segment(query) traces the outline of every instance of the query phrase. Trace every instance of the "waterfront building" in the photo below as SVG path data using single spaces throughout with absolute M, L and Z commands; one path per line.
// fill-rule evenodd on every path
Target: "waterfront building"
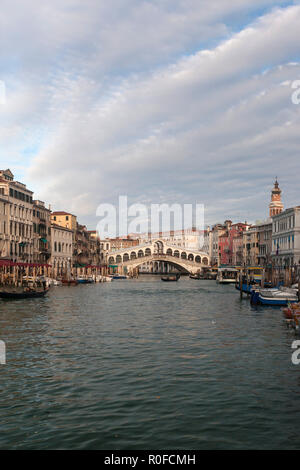
M 70 273 L 73 265 L 73 231 L 69 228 L 64 227 L 60 225 L 55 224 L 51 223 L 51 256 L 50 263 L 52 267 L 52 272 L 55 277 L 60 276 L 65 276 Z
M 257 231 L 258 247 L 258 265 L 263 267 L 270 265 L 271 261 L 272 243 L 272 219 L 266 219 L 268 220 L 256 224 Z
M 51 219 L 51 223 L 67 228 L 73 231 L 74 236 L 75 238 L 75 233 L 77 229 L 77 217 L 74 215 L 68 212 L 62 211 L 54 211 L 56 212 L 52 212 Z
M 235 266 L 242 266 L 243 264 L 243 235 L 244 231 L 241 232 L 234 235 L 232 239 L 232 265 Z
M 79 268 L 87 266 L 89 263 L 89 237 L 86 226 L 77 223 L 77 227 L 75 233 L 74 256 L 74 266 Z
M 222 224 L 216 224 L 212 227 L 211 234 L 212 232 L 211 239 L 211 266 L 215 267 L 220 265 L 219 241 L 220 236 L 224 234 L 226 230 L 226 226 Z
M 234 266 L 238 260 L 239 264 L 243 263 L 242 262 L 242 258 L 240 250 L 242 243 L 241 238 L 243 233 L 248 230 L 249 226 L 247 223 L 237 223 L 233 224 L 230 220 L 224 222 L 224 225 L 226 228 L 224 232 L 219 237 L 219 262 L 221 265 Z
M 8 197 L 4 193 L 0 194 L 0 259 L 9 259 L 9 249 L 10 245 L 9 240 L 9 215 L 8 217 L 9 211 Z
M 34 200 L 33 203 L 33 259 L 34 263 L 47 264 L 51 256 L 51 210 L 46 208 L 44 201 Z
M 248 230 L 243 233 L 243 257 L 244 265 L 247 266 L 257 266 L 258 264 L 258 256 L 259 252 L 258 245 L 258 232 L 256 226 L 251 226 Z
M 100 266 L 101 264 L 101 245 L 100 238 L 97 231 L 93 230 L 94 231 L 88 231 L 88 244 L 89 260 L 89 264 L 95 266 Z
M 276 266 L 291 266 L 300 264 L 300 206 L 295 206 L 297 207 L 290 208 L 273 216 L 272 221 L 273 225 L 272 236 L 272 252 L 271 254 L 273 262 Z
M 208 228 L 204 230 L 203 241 L 203 245 L 201 249 L 203 251 L 209 254 L 210 261 L 212 259 L 213 243 L 213 233 L 209 226 Z
M 25 184 L 15 181 L 13 173 L 8 169 L 6 170 L 0 170 L 0 194 L 2 201 L 2 218 L 1 249 L 2 257 L 9 259 L 15 262 L 33 262 L 33 227 L 32 223 L 33 211 L 33 192 L 28 189 Z

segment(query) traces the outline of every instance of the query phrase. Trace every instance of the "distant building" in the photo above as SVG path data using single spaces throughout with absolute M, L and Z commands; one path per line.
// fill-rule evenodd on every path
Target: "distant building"
M 154 240 L 158 239 L 163 241 L 171 245 L 176 246 L 182 248 L 187 248 L 196 250 L 200 250 L 203 246 L 204 234 L 202 230 L 199 230 L 194 227 L 189 229 L 179 230 L 171 230 L 167 232 L 161 232 L 138 234 L 130 234 L 130 238 L 138 240 L 140 245 L 143 245 L 149 243 Z

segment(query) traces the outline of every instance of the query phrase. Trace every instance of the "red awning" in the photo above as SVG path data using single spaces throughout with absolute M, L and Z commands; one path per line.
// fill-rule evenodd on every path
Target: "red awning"
M 43 267 L 50 268 L 53 266 L 49 264 L 30 263 L 23 262 L 15 263 L 13 261 L 4 259 L 0 259 L 0 266 L 5 266 L 10 267 L 14 266 L 23 267 Z

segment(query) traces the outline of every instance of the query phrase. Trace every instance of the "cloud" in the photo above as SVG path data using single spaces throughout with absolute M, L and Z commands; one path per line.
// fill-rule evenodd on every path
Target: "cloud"
M 11 22 L 1 13 L 0 20 L 9 37 L 23 20 L 26 24 L 12 44 L 7 40 L 3 46 L 7 57 L 18 50 L 18 58 L 6 68 L 12 81 L 8 88 L 10 96 L 5 115 L 8 125 L 3 121 L 0 134 L 14 163 L 18 163 L 17 153 L 21 153 L 29 164 L 24 176 L 40 195 L 59 209 L 65 209 L 77 213 L 83 221 L 93 224 L 97 205 L 102 202 L 115 202 L 119 194 L 127 194 L 130 202 L 197 202 L 206 204 L 206 221 L 212 223 L 223 218 L 255 220 L 266 215 L 270 187 L 276 174 L 288 189 L 290 205 L 297 204 L 297 189 L 299 108 L 291 103 L 290 81 L 300 77 L 298 58 L 300 7 L 285 1 L 223 1 L 216 6 L 214 2 L 174 1 L 114 2 L 114 8 L 106 3 L 89 0 L 85 3 L 74 1 L 56 2 L 36 8 L 31 24 L 26 22 L 28 13 L 20 6 Z M 18 81 L 12 73 L 18 65 L 24 72 L 24 81 Z M 35 149 L 29 157 L 24 155 L 24 148 Z M 257 17 L 257 8 L 264 9 L 262 16 Z M 252 22 L 245 25 L 250 15 Z M 32 0 L 32 7 L 38 4 Z

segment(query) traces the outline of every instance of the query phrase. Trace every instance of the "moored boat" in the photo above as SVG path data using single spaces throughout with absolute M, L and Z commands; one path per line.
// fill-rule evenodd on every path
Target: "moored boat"
M 73 285 L 77 285 L 78 283 L 76 279 L 62 279 L 61 281 L 62 285 L 73 286 Z
M 190 274 L 189 277 L 190 279 L 199 280 L 204 278 L 202 277 L 201 277 L 199 273 L 195 274 Z
M 92 276 L 78 276 L 76 280 L 77 280 L 77 283 L 82 284 L 90 284 L 95 282 Z
M 5 299 L 14 300 L 32 298 L 37 298 L 44 297 L 47 293 L 49 289 L 41 290 L 28 289 L 28 290 L 19 291 L 15 290 L 4 290 L 0 291 L 0 298 Z
M 275 306 L 286 306 L 289 304 L 299 303 L 298 292 L 296 289 L 282 288 L 277 289 L 276 287 L 272 289 L 252 289 L 251 294 L 251 304 L 257 304 Z
M 217 279 L 216 279 L 218 283 L 225 284 L 231 284 L 236 283 L 239 271 L 237 269 L 229 267 L 223 267 L 218 269 Z
M 172 274 L 166 275 L 161 277 L 161 280 L 165 282 L 177 282 L 180 278 L 180 274 L 178 273 L 174 274 Z

